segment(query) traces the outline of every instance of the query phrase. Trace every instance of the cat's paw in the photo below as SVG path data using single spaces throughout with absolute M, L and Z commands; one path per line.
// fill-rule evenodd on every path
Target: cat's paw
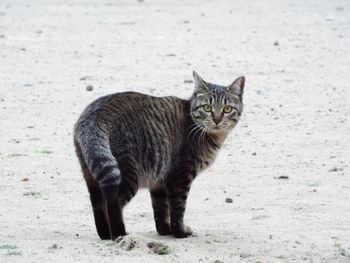
M 106 232 L 98 232 L 98 234 L 101 240 L 111 240 L 111 237 L 109 231 L 108 233 Z
M 115 230 L 111 235 L 111 240 L 115 240 L 119 238 L 120 237 L 122 237 L 128 235 L 128 234 L 125 230 L 124 226 L 116 229 Z
M 170 229 L 170 224 L 165 222 L 164 223 L 160 223 L 156 224 L 156 229 L 159 235 L 171 235 L 172 233 Z
M 184 238 L 189 236 L 192 235 L 193 232 L 191 228 L 183 224 L 179 224 L 179 225 L 172 226 L 171 229 L 172 234 L 177 238 Z
M 108 225 L 98 224 L 96 224 L 96 227 L 98 235 L 101 239 L 102 240 L 110 240 L 111 238 L 109 227 Z

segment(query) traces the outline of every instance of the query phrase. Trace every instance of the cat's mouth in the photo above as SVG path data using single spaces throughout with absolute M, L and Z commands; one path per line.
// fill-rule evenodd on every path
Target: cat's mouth
M 209 127 L 209 133 L 216 134 L 225 133 L 229 132 L 232 128 L 229 124 L 224 122 L 221 122 L 217 124 L 210 124 Z
M 214 134 L 218 133 L 221 133 L 225 131 L 225 128 L 221 125 L 212 125 L 209 129 L 209 133 L 216 133 Z

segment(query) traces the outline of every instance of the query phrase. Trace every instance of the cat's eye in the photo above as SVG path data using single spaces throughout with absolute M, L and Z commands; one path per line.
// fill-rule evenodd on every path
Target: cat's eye
M 204 111 L 207 112 L 211 112 L 212 110 L 212 106 L 208 104 L 207 104 L 203 106 Z
M 232 106 L 228 106 L 228 105 L 224 107 L 223 110 L 224 113 L 230 113 L 233 109 L 233 107 Z

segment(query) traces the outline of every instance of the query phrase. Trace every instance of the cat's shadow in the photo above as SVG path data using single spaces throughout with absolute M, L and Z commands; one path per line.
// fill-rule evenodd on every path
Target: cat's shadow
M 175 238 L 174 236 L 170 235 L 160 235 L 155 231 L 151 231 L 145 232 L 147 231 L 143 231 L 139 232 L 131 233 L 136 235 L 141 236 L 145 238 L 153 239 L 161 241 L 171 241 L 180 240 L 184 241 L 195 238 L 201 238 L 201 236 L 200 236 L 195 233 L 194 233 L 186 238 Z

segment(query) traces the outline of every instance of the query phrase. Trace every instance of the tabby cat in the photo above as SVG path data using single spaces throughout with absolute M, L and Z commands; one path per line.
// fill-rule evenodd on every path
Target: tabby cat
M 243 107 L 242 98 L 245 81 L 245 77 L 239 77 L 230 86 L 221 86 L 206 82 L 194 71 L 194 92 L 190 99 L 186 100 L 175 97 L 155 97 L 133 92 L 118 93 L 102 97 L 88 105 L 75 125 L 74 134 L 74 143 L 90 196 L 97 232 L 101 239 L 115 239 L 126 234 L 122 213 L 124 207 L 134 196 L 139 188 L 149 187 L 153 207 L 156 230 L 161 235 L 172 235 L 178 238 L 183 238 L 192 234 L 192 230 L 184 224 L 183 219 L 186 205 L 186 201 L 192 182 L 196 176 L 213 162 L 217 153 L 228 134 L 237 123 L 242 113 Z

